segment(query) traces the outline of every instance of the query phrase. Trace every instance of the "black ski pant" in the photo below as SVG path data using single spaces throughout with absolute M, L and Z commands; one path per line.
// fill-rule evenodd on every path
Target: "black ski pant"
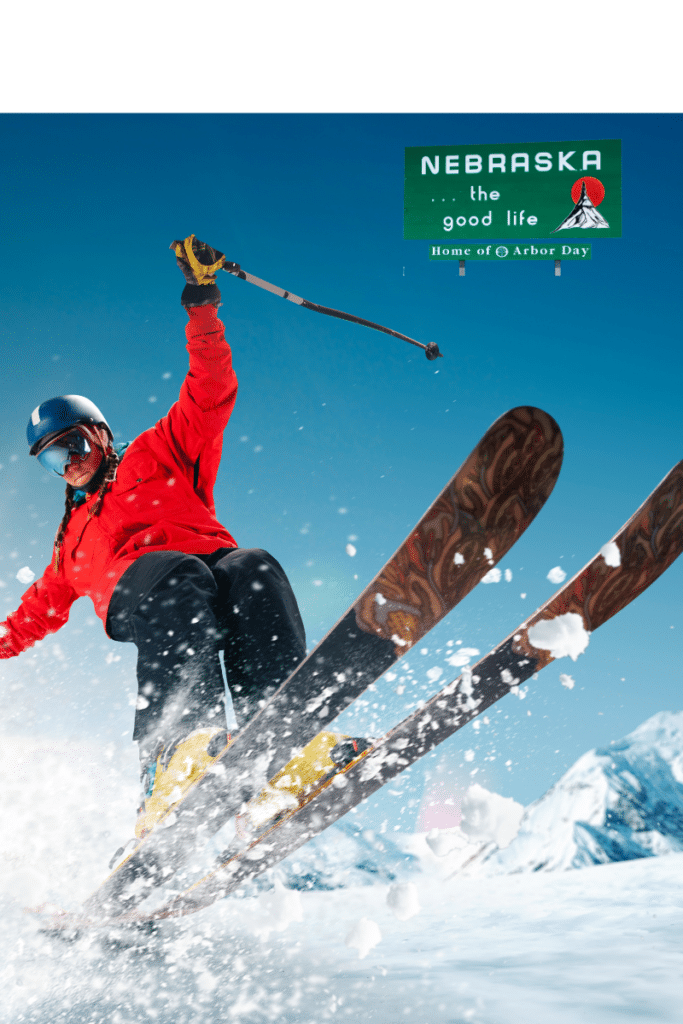
M 260 549 L 221 549 L 208 555 L 195 555 L 174 551 L 151 552 L 139 557 L 116 585 L 108 610 L 107 631 L 114 640 L 135 643 L 138 649 L 137 673 L 138 685 L 134 738 L 139 742 L 142 768 L 161 751 L 199 727 L 226 729 L 225 688 L 218 653 L 223 650 L 226 675 L 238 727 L 242 727 L 305 656 L 305 632 L 295 597 L 283 568 L 271 555 Z

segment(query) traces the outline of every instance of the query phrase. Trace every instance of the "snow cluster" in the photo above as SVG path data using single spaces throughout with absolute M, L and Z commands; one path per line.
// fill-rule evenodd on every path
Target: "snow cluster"
M 599 553 L 603 558 L 606 564 L 611 567 L 618 567 L 621 563 L 621 554 L 618 547 L 614 541 L 610 541 L 601 547 Z
M 590 635 L 585 629 L 581 616 L 577 613 L 569 612 L 549 620 L 541 620 L 528 629 L 529 640 L 533 646 L 541 650 L 548 650 L 554 659 L 569 656 L 574 662 L 584 652 L 589 643 Z
M 365 958 L 372 949 L 380 943 L 382 936 L 379 928 L 376 922 L 366 917 L 359 919 L 345 937 L 345 945 L 350 948 L 358 950 L 359 959 Z
M 464 794 L 461 805 L 462 818 L 460 828 L 471 842 L 493 842 L 501 849 L 506 848 L 517 834 L 524 809 L 521 805 L 512 799 L 503 797 L 496 793 L 490 792 L 480 785 L 474 783 Z

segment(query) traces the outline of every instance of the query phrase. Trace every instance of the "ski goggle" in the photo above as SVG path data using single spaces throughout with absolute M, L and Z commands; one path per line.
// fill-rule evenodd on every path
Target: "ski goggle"
M 82 461 L 92 452 L 91 444 L 83 432 L 75 427 L 55 439 L 38 452 L 36 456 L 41 465 L 51 474 L 62 478 L 74 456 Z

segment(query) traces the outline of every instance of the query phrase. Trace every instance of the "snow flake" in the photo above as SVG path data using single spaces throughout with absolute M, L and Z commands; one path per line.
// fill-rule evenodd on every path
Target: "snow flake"
M 456 552 L 453 560 L 455 565 L 462 565 L 465 561 L 464 556 L 460 552 Z
M 562 686 L 570 690 L 574 688 L 575 682 L 571 675 L 566 674 L 562 673 L 559 677 Z
M 479 649 L 463 647 L 462 648 L 447 658 L 446 662 L 453 667 L 461 667 L 468 664 L 472 657 L 477 657 L 480 653 Z
M 16 575 L 16 579 L 23 584 L 29 584 L 36 578 L 36 574 L 27 565 L 19 569 Z
M 357 552 L 357 548 L 351 543 L 347 543 L 345 550 L 347 554 L 351 557 L 355 556 Z
M 561 567 L 557 566 L 548 571 L 547 578 L 551 583 L 562 583 L 566 578 L 566 573 Z
M 129 706 L 133 707 L 137 710 L 143 710 L 149 706 L 149 701 L 144 696 L 132 693 L 128 693 L 128 702 Z
M 481 581 L 482 584 L 496 583 L 500 582 L 502 574 L 500 569 L 496 568 L 492 568 L 485 574 Z
M 460 685 L 460 688 L 463 693 L 470 698 L 470 702 L 467 706 L 477 706 L 471 702 L 471 697 L 475 683 L 479 682 L 480 677 L 474 676 L 470 666 L 467 665 L 463 667 Z

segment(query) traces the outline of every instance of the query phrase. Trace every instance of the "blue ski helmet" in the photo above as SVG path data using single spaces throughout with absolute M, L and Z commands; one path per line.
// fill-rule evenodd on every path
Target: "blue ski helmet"
M 111 431 L 105 418 L 93 402 L 84 397 L 76 395 L 67 395 L 50 399 L 40 404 L 32 413 L 27 426 L 27 437 L 30 448 L 30 454 L 34 455 L 44 441 L 78 424 L 91 425 L 105 425 L 111 436 Z

